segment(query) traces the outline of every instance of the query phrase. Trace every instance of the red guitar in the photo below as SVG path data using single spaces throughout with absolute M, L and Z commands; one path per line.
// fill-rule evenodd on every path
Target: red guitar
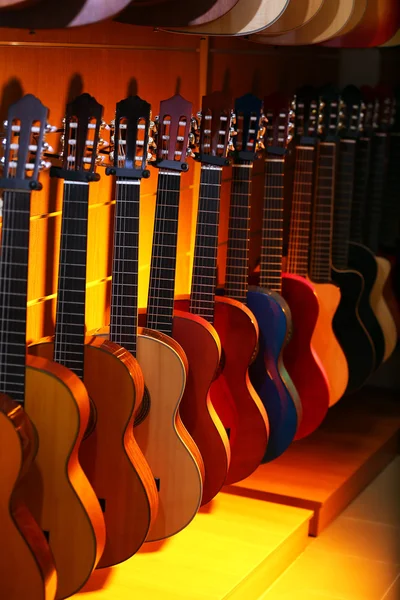
M 227 164 L 226 153 L 231 115 L 231 101 L 219 92 L 203 98 L 199 153 L 195 156 L 202 164 L 191 295 L 190 301 L 178 301 L 175 305 L 198 315 L 214 325 L 222 344 L 222 358 L 219 375 L 211 386 L 211 400 L 229 435 L 231 451 L 231 462 L 225 483 L 234 483 L 250 475 L 259 465 L 265 453 L 268 439 L 268 419 L 263 405 L 249 381 L 248 368 L 257 346 L 258 330 L 255 319 L 247 307 L 235 299 L 219 297 L 215 298 L 216 266 L 218 235 L 220 190 L 223 166 Z M 238 222 L 231 217 L 230 250 L 233 256 L 236 251 L 235 240 Z M 250 109 L 246 113 L 247 119 L 245 125 L 238 119 L 238 126 L 248 132 L 250 121 Z M 247 279 L 247 253 L 243 257 L 243 273 Z M 237 183 L 233 190 L 233 201 L 242 201 L 235 192 L 241 184 Z M 239 107 L 255 98 L 251 96 L 237 101 Z M 237 173 L 249 172 L 245 165 L 235 167 Z M 182 418 L 190 418 L 190 407 Z M 255 99 L 259 103 L 256 107 L 260 113 L 261 103 Z M 256 144 L 256 138 L 251 138 L 250 143 Z M 257 119 L 255 130 L 259 127 Z M 249 159 L 249 169 L 252 163 Z
M 309 91 L 304 89 L 304 98 L 300 92 L 297 98 L 296 119 L 299 142 L 296 148 L 296 157 L 287 267 L 287 272 L 282 275 L 282 295 L 289 305 L 291 311 L 293 328 L 291 338 L 284 351 L 284 363 L 299 394 L 303 410 L 302 419 L 297 430 L 296 439 L 302 438 L 310 434 L 321 424 L 328 410 L 330 401 L 330 388 L 325 371 L 311 343 L 319 313 L 319 303 L 312 284 L 304 278 L 308 275 L 308 263 L 311 207 L 315 162 L 318 103 L 309 97 Z

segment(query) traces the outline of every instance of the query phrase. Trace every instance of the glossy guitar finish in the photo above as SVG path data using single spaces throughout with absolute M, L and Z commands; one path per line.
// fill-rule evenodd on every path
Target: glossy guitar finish
M 282 295 L 288 304 L 292 315 L 292 335 L 283 353 L 283 359 L 287 370 L 301 399 L 303 417 L 297 430 L 296 439 L 300 439 L 312 433 L 323 421 L 327 413 L 330 403 L 330 384 L 322 363 L 312 345 L 312 339 L 319 315 L 319 302 L 313 287 L 305 278 L 292 274 L 284 273 L 282 277 Z
M 164 2 L 158 4 L 149 11 L 148 3 L 138 2 L 133 2 L 115 19 L 121 22 L 139 25 L 144 25 L 164 27 L 197 26 L 204 25 L 222 17 L 232 9 L 237 4 L 239 0 L 205 0 L 195 3 L 190 2 L 182 4 L 181 0 L 164 0 Z
M 372 308 L 381 327 L 385 342 L 385 348 L 383 360 L 387 360 L 393 352 L 397 343 L 397 331 L 395 321 L 387 303 L 383 292 L 386 283 L 390 275 L 391 265 L 388 260 L 380 256 L 375 257 L 377 265 L 377 277 L 370 296 Z
M 282 297 L 275 293 L 262 288 L 257 287 L 249 289 L 247 296 L 247 304 L 256 318 L 260 331 L 257 356 L 250 367 L 250 378 L 267 411 L 270 426 L 267 450 L 264 456 L 263 462 L 268 462 L 280 456 L 289 446 L 295 437 L 302 412 L 300 399 L 283 363 L 283 352 L 289 340 L 292 327 L 290 309 Z
M 0 471 L 1 475 L 0 496 L 0 529 L 2 537 L 0 548 L 0 596 L 9 600 L 19 600 L 23 598 L 34 600 L 54 600 L 57 584 L 57 578 L 54 561 L 43 533 L 29 511 L 21 498 L 20 489 L 21 481 L 31 465 L 37 451 L 37 441 L 32 425 L 22 407 L 4 394 L 0 394 Z
M 364 289 L 360 299 L 359 310 L 359 315 L 373 342 L 375 350 L 375 370 L 382 363 L 385 352 L 385 341 L 382 329 L 372 306 L 371 294 L 377 278 L 378 268 L 375 256 L 366 246 L 355 242 L 350 242 L 349 247 L 349 267 L 359 272 L 362 276 L 364 280 Z

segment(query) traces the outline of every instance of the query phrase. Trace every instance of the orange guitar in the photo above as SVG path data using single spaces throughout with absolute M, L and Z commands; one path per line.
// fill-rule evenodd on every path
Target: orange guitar
M 95 172 L 96 151 L 103 108 L 92 97 L 84 93 L 67 106 L 62 169 L 53 168 L 50 174 L 64 179 L 64 191 L 55 336 L 30 346 L 30 352 L 38 356 L 53 357 L 57 363 L 68 366 L 78 378 L 83 380 L 93 404 L 91 425 L 81 445 L 79 456 L 83 467 L 101 504 L 107 530 L 106 544 L 98 567 L 114 565 L 129 558 L 138 550 L 145 540 L 157 508 L 157 491 L 151 471 L 134 438 L 133 425 L 136 413 L 140 410 L 144 387 L 143 376 L 137 363 L 129 353 L 115 343 L 96 338 L 85 339 L 85 308 L 89 185 L 100 178 Z

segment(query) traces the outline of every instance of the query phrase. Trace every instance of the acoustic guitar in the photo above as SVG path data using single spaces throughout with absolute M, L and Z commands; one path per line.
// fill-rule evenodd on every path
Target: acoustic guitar
M 299 394 L 302 406 L 302 418 L 296 434 L 296 439 L 300 439 L 310 434 L 322 423 L 329 407 L 331 391 L 327 375 L 320 359 L 313 345 L 312 340 L 319 316 L 319 302 L 313 285 L 306 278 L 308 273 L 311 209 L 313 189 L 315 157 L 318 138 L 318 123 L 320 108 L 318 98 L 312 89 L 304 88 L 298 91 L 296 99 L 296 128 L 297 142 L 295 152 L 295 169 L 290 221 L 289 241 L 286 272 L 282 276 L 282 295 L 290 307 L 292 318 L 292 336 L 284 350 L 283 359 L 289 374 Z
M 142 369 L 146 385 L 144 407 L 135 419 L 135 437 L 153 472 L 158 493 L 159 511 L 148 532 L 147 541 L 163 539 L 176 533 L 188 525 L 198 511 L 202 497 L 202 480 L 203 464 L 197 448 L 183 426 L 177 411 L 185 383 L 186 358 L 180 346 L 171 338 L 153 330 L 138 328 L 139 215 L 141 178 L 151 175 L 146 168 L 149 139 L 150 115 L 150 105 L 135 95 L 118 102 L 113 127 L 114 143 L 113 166 L 107 169 L 107 174 L 116 176 L 116 206 L 112 276 L 111 315 L 110 327 L 100 332 L 121 345 L 136 357 Z M 167 103 L 165 110 L 175 108 Z M 176 124 L 175 115 L 171 128 Z
M 336 403 L 343 395 L 347 387 L 349 375 L 346 357 L 333 331 L 333 319 L 341 298 L 340 288 L 332 283 L 331 273 L 332 261 L 332 249 L 333 219 L 338 135 L 341 124 L 342 103 L 339 95 L 334 88 L 327 87 L 321 90 L 322 110 L 322 120 L 320 125 L 321 135 L 321 140 L 318 146 L 316 165 L 316 175 L 312 218 L 309 277 L 313 284 L 318 299 L 320 311 L 312 339 L 312 343 L 318 355 L 322 362 L 330 384 L 330 406 Z
M 41 0 L 0 0 L 0 10 L 12 8 L 22 8 L 26 6 L 27 5 L 40 1 Z
M 400 30 L 399 28 L 395 34 L 394 34 L 392 38 L 391 38 L 383 44 L 381 44 L 381 47 L 394 47 L 400 45 Z
M 35 400 L 27 388 L 25 356 L 27 283 L 30 197 L 33 190 L 42 188 L 38 178 L 40 160 L 48 110 L 33 95 L 27 95 L 8 109 L 3 169 L 0 184 L 3 190 L 2 225 L 2 243 L 0 259 L 0 309 L 2 317 L 0 329 L 0 528 L 1 532 L 0 557 L 0 597 L 10 600 L 20 600 L 25 597 L 34 600 L 54 600 L 57 586 L 57 577 L 53 558 L 44 534 L 28 509 L 23 497 L 21 486 L 37 455 L 38 447 L 37 435 L 24 407 L 29 396 L 28 409 Z M 40 373 L 43 382 L 51 380 L 51 373 L 44 368 Z M 36 151 L 28 148 L 34 135 Z
M 30 3 L 25 7 L 16 7 L 1 11 L 1 27 L 32 29 L 48 29 L 70 27 L 77 27 L 87 25 L 111 18 L 119 13 L 129 4 L 131 0 L 80 0 L 76 0 L 60 3 L 55 3 L 54 0 L 38 0 L 31 4 Z
M 264 462 L 277 458 L 288 448 L 295 436 L 302 414 L 300 398 L 283 363 L 283 351 L 291 335 L 292 326 L 290 308 L 281 295 L 282 287 L 283 221 L 284 217 L 284 173 L 287 149 L 292 139 L 294 104 L 287 99 L 276 93 L 264 99 L 264 110 L 267 120 L 265 129 L 264 142 L 266 149 L 264 198 L 261 255 L 258 287 L 250 287 L 247 296 L 247 303 L 257 320 L 260 331 L 258 353 L 250 369 L 251 380 L 265 407 L 269 418 L 270 430 L 269 440 Z
M 55 337 L 30 346 L 30 351 L 42 356 L 53 357 L 55 361 L 68 367 L 84 382 L 92 402 L 92 422 L 79 451 L 82 465 L 96 493 L 102 508 L 107 530 L 106 544 L 98 567 L 112 566 L 131 557 L 144 542 L 157 511 L 158 501 L 156 486 L 150 469 L 135 440 L 133 429 L 134 418 L 141 408 L 144 386 L 143 376 L 137 363 L 130 353 L 114 342 L 90 337 L 85 340 L 85 307 L 89 189 L 90 183 L 100 178 L 95 171 L 103 107 L 87 94 L 82 94 L 66 107 L 62 169 L 52 168 L 51 175 L 64 179 L 64 192 Z
M 348 86 L 343 91 L 341 97 L 344 104 L 342 110 L 345 114 L 344 127 L 338 149 L 335 194 L 333 235 L 332 246 L 332 280 L 340 287 L 341 293 L 340 302 L 333 319 L 333 326 L 335 334 L 345 353 L 349 367 L 349 379 L 346 391 L 353 392 L 362 386 L 374 370 L 375 362 L 375 351 L 373 343 L 369 334 L 359 315 L 360 304 L 362 300 L 364 285 L 364 279 L 360 273 L 348 268 L 350 227 L 354 182 L 357 141 L 361 133 L 363 109 L 362 97 L 360 91 L 353 86 Z
M 250 36 L 251 41 L 264 44 L 273 45 L 303 45 L 320 43 L 333 37 L 339 34 L 343 28 L 347 25 L 355 9 L 355 4 L 356 0 L 328 0 L 323 3 L 320 9 L 313 18 L 301 27 L 287 33 L 281 35 L 271 36 L 264 36 L 262 31 L 259 35 Z
M 24 128 L 17 124 L 18 112 L 12 112 L 9 116 L 8 136 L 12 153 L 5 163 L 6 172 L 10 169 L 15 174 L 14 189 L 10 197 L 9 233 L 4 229 L 2 254 L 5 265 L 4 280 L 8 283 L 6 289 L 13 301 L 8 307 L 3 323 L 4 337 L 11 333 L 9 343 L 3 338 L 10 357 L 10 368 L 5 373 L 5 383 L 9 377 L 9 394 L 17 400 L 24 401 L 25 408 L 37 433 L 39 445 L 35 461 L 22 483 L 22 494 L 30 510 L 47 537 L 54 557 L 58 576 L 57 598 L 65 598 L 76 592 L 87 580 L 100 559 L 105 539 L 104 521 L 100 506 L 78 460 L 78 451 L 88 423 L 90 407 L 88 394 L 79 378 L 66 368 L 43 358 L 28 356 L 25 364 L 26 342 L 26 291 L 28 271 L 28 258 L 30 198 L 26 192 L 35 187 L 39 160 L 34 156 L 42 146 L 47 111 L 33 96 L 26 96 L 21 102 L 24 119 Z M 4 254 L 9 245 L 10 255 Z
M 163 27 L 196 26 L 201 26 L 222 17 L 230 11 L 241 0 L 202 0 L 198 2 L 190 2 L 184 3 L 179 0 L 167 0 L 161 3 L 158 2 L 153 8 L 149 9 L 149 2 L 132 2 L 116 19 L 117 21 L 130 24 Z
M 231 100 L 222 94 L 217 93 L 203 97 L 198 158 L 202 165 L 194 255 L 191 296 L 185 307 L 214 325 L 222 344 L 222 359 L 218 374 L 210 389 L 211 400 L 229 436 L 231 459 L 225 483 L 236 482 L 251 474 L 260 464 L 267 447 L 268 421 L 264 408 L 249 381 L 248 368 L 255 350 L 257 339 L 257 331 L 254 325 L 254 317 L 243 304 L 230 298 L 215 297 L 219 216 L 219 203 L 221 190 L 222 170 L 227 163 L 226 152 L 229 138 L 232 104 Z M 238 126 L 242 130 L 238 134 L 247 137 L 250 117 L 245 98 L 242 107 L 240 98 L 236 103 L 236 109 L 240 110 Z M 260 114 L 260 102 L 256 99 L 256 109 Z M 249 137 L 249 149 L 252 142 Z
M 318 12 L 321 8 L 325 0 L 296 0 L 296 2 L 290 2 L 286 9 L 278 20 L 264 30 L 262 31 L 262 35 L 278 35 L 286 33 L 301 27 L 309 22 Z
M 180 33 L 199 35 L 212 35 L 225 36 L 229 35 L 238 36 L 248 35 L 260 31 L 273 24 L 284 12 L 289 4 L 289 0 L 239 0 L 231 10 L 219 18 L 203 25 L 179 28 L 177 27 L 169 27 L 169 30 Z

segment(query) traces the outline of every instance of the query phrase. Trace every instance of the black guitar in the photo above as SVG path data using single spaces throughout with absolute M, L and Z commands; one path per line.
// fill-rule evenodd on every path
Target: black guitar
M 348 268 L 351 213 L 354 187 L 354 179 L 357 141 L 360 136 L 363 105 L 361 93 L 355 86 L 347 86 L 342 93 L 343 108 L 345 113 L 344 127 L 338 150 L 334 215 L 334 225 L 332 245 L 332 279 L 341 289 L 341 299 L 333 320 L 333 326 L 335 334 L 346 355 L 349 367 L 349 379 L 346 391 L 351 392 L 362 386 L 373 371 L 375 364 L 375 348 L 368 331 L 359 316 L 359 307 L 364 287 L 364 279 L 360 272 Z

